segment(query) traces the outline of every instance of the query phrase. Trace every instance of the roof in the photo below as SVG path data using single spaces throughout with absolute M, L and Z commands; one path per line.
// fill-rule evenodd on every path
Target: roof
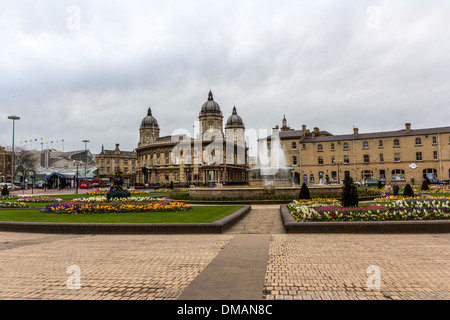
M 227 120 L 227 122 L 226 126 L 244 126 L 244 124 L 242 118 L 237 114 L 237 110 L 235 106 L 233 108 L 232 114 Z
M 109 155 L 113 155 L 130 156 L 135 156 L 136 154 L 136 152 L 132 151 L 120 151 L 120 154 L 116 153 L 116 150 L 104 150 L 99 154 Z
M 303 138 L 303 131 L 301 130 L 292 130 L 288 131 L 280 131 L 278 132 L 280 140 L 297 139 Z M 322 136 L 333 136 L 332 134 L 327 131 L 322 130 L 317 133 Z M 266 140 L 271 140 L 271 137 L 273 136 L 269 136 L 264 139 Z M 307 134 L 307 137 L 312 134 L 309 131 Z
M 149 106 L 148 110 L 147 115 L 145 118 L 144 117 L 141 123 L 141 128 L 146 127 L 152 127 L 156 128 L 159 127 L 158 123 L 155 117 L 152 116 L 151 108 Z
M 378 132 L 370 133 L 364 133 L 343 135 L 325 136 L 311 137 L 307 137 L 301 142 L 325 142 L 332 141 L 355 140 L 361 140 L 368 139 L 402 137 L 409 136 L 428 135 L 444 133 L 450 133 L 450 126 L 446 127 L 435 128 L 421 129 L 412 129 L 408 131 L 406 129 L 395 131 Z
M 49 175 L 45 175 L 44 178 L 45 179 L 47 179 L 53 176 L 55 176 L 67 179 L 74 179 L 75 177 L 75 175 L 73 174 L 64 174 L 56 172 L 53 172 L 53 173 Z
M 222 115 L 222 113 L 220 107 L 218 103 L 214 101 L 213 95 L 211 91 L 210 91 L 208 96 L 208 100 L 204 103 L 201 109 L 200 115 L 211 114 L 217 114 Z

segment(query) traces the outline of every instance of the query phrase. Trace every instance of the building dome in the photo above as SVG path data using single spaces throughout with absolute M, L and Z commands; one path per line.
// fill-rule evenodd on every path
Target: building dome
M 201 109 L 200 115 L 209 114 L 222 114 L 220 107 L 218 103 L 214 101 L 212 92 L 210 90 L 209 94 L 208 99 L 203 105 Z
M 228 118 L 226 126 L 228 127 L 231 126 L 244 126 L 243 120 L 242 119 L 237 113 L 236 107 L 234 107 L 233 110 L 232 115 Z
M 159 127 L 157 120 L 152 115 L 151 108 L 149 108 L 148 111 L 147 116 L 142 120 L 141 127 Z

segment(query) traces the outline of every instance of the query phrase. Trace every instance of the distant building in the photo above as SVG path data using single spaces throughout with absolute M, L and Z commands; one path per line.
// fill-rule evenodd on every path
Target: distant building
M 9 177 L 10 180 L 11 176 L 11 152 L 6 151 L 5 147 L 0 146 L 0 182 L 6 182 Z
M 284 119 L 284 125 L 280 131 L 277 126 L 274 131 L 279 133 L 279 138 L 288 166 L 294 168 L 294 182 L 299 184 L 305 182 L 311 184 L 325 182 L 327 178 L 331 182 L 339 182 L 348 173 L 354 180 L 364 182 L 368 179 L 374 179 L 402 184 L 419 184 L 427 177 L 446 181 L 450 180 L 450 127 L 444 127 L 424 129 L 412 129 L 411 124 L 407 123 L 404 129 L 394 131 L 367 133 L 360 133 L 358 128 L 354 128 L 352 134 L 340 135 L 333 135 L 326 131 L 322 131 L 316 128 L 310 132 L 304 124 L 301 130 L 282 130 L 288 128 Z M 267 137 L 267 143 L 270 150 L 271 137 Z
M 245 141 L 245 127 L 242 118 L 238 115 L 236 107 L 233 108 L 232 113 L 227 120 L 224 131 L 223 115 L 219 105 L 214 99 L 211 90 L 208 95 L 208 99 L 202 106 L 198 118 L 199 127 L 197 137 L 189 137 L 185 135 L 160 137 L 160 127 L 149 107 L 147 115 L 142 121 L 140 128 L 140 139 L 136 150 L 139 168 L 137 178 L 138 183 L 143 184 L 166 186 L 170 185 L 179 186 L 221 184 L 241 184 L 247 182 L 247 149 Z
M 122 171 L 124 180 L 130 184 L 134 184 L 136 180 L 136 174 L 138 169 L 137 164 L 137 155 L 136 151 L 121 151 L 119 148 L 119 144 L 116 144 L 116 148 L 113 150 L 105 150 L 103 146 L 100 154 L 96 155 L 95 163 L 98 168 L 98 178 L 113 178 L 116 171 L 118 168 Z

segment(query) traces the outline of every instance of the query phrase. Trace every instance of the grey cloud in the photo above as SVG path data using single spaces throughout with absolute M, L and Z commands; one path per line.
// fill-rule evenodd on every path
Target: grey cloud
M 316 126 L 336 134 L 351 132 L 353 124 L 363 132 L 400 129 L 406 121 L 417 127 L 446 126 L 449 119 L 445 116 L 450 95 L 448 76 L 449 3 L 437 0 L 430 4 L 420 1 L 286 1 L 129 1 L 125 3 L 106 1 L 16 1 L 0 14 L 0 42 L 5 45 L 0 55 L 0 145 L 10 144 L 11 128 L 7 115 L 17 113 L 23 118 L 17 128 L 18 139 L 38 138 L 65 139 L 67 148 L 82 148 L 81 139 L 90 138 L 93 152 L 98 152 L 103 144 L 110 149 L 118 142 L 124 150 L 136 147 L 140 122 L 150 105 L 161 126 L 162 134 L 169 134 L 177 128 L 191 129 L 210 88 L 227 118 L 235 104 L 248 128 L 270 128 L 280 123 L 284 113 L 291 127 Z M 78 5 L 81 11 L 81 29 L 69 30 L 66 25 L 68 5 Z M 369 30 L 366 25 L 369 5 L 377 5 L 381 11 L 381 30 Z

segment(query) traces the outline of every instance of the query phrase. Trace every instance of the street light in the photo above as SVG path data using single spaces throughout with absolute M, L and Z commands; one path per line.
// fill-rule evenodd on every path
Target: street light
M 88 159 L 87 154 L 87 143 L 90 141 L 88 140 L 83 140 L 82 142 L 86 143 L 85 144 L 86 159 L 85 160 L 85 180 L 87 177 L 87 172 L 86 174 L 87 168 L 87 157 Z
M 340 183 L 340 164 L 341 166 L 343 161 L 341 160 L 335 161 L 337 160 L 333 160 L 333 165 L 337 165 L 338 169 L 337 175 L 338 177 L 338 183 Z
M 14 158 L 14 138 L 15 126 L 15 122 L 16 120 L 20 120 L 20 117 L 18 116 L 12 115 L 7 117 L 9 118 L 7 119 L 13 120 L 13 124 L 12 143 L 12 150 L 11 169 L 11 185 L 13 191 L 14 189 L 14 165 L 15 167 Z

